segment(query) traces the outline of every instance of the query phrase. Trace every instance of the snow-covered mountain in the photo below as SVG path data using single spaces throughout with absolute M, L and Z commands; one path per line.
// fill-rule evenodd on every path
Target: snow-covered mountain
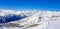
M 60 11 L 59 12 L 56 12 L 56 11 L 37 11 L 37 10 L 34 10 L 34 11 L 18 11 L 18 10 L 0 10 L 0 24 L 1 26 L 0 27 L 1 29 L 49 29 L 49 27 L 52 27 L 51 25 L 51 22 L 54 23 L 54 24 L 59 21 L 60 22 Z M 58 24 L 60 24 L 59 22 Z M 57 21 L 55 22 L 55 21 Z M 55 28 L 53 27 L 53 28 Z M 1 27 L 2 27 L 2 28 Z M 52 29 L 52 28 L 51 28 Z M 56 28 L 55 29 L 56 29 Z

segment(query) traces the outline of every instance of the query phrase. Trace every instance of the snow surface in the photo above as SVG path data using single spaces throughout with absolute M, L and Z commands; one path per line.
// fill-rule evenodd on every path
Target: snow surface
M 34 11 L 16 11 L 16 10 L 0 10 L 0 15 L 3 19 L 0 18 L 0 29 L 60 29 L 60 11 L 59 12 L 56 12 L 56 11 L 37 11 L 37 10 L 34 10 Z M 14 18 L 15 21 L 12 21 L 13 19 L 12 18 L 10 19 L 9 20 L 8 19 L 4 19 L 4 17 L 6 17 L 6 16 L 10 18 L 10 17 L 13 17 L 14 14 L 16 17 Z M 19 19 L 15 20 L 15 18 L 19 18 Z M 8 20 L 9 22 L 5 21 Z M 10 17 L 8 15 L 10 15 Z M 25 15 L 26 17 L 24 17 Z M 22 19 L 20 19 L 21 17 Z M 1 22 L 1 20 L 3 21 Z M 3 23 L 2 23 L 3 22 Z

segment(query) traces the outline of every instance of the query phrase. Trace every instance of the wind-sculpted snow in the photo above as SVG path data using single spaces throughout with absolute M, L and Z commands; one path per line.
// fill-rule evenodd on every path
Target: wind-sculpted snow
M 2 24 L 4 25 L 0 26 L 0 28 L 3 29 L 60 29 L 58 26 L 60 26 L 60 10 L 59 12 L 55 11 L 36 11 L 38 10 L 30 11 L 23 11 L 17 10 L 19 11 L 15 10 L 0 10 L 0 25 Z M 56 26 L 57 24 L 57 28 Z M 54 26 L 54 24 L 55 24 L 55 25 Z

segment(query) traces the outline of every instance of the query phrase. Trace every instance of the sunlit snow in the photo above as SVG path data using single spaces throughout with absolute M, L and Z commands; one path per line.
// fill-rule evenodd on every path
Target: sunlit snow
M 57 11 L 44 11 L 36 10 L 30 11 L 26 11 L 14 10 L 0 10 L 0 29 L 60 29 L 60 10 L 59 12 Z

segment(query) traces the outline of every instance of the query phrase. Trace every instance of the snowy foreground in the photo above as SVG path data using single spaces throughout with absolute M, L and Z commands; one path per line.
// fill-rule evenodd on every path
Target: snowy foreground
M 16 21 L 12 21 L 5 23 L 4 22 L 2 24 L 0 21 L 0 29 L 60 29 L 60 12 L 52 11 L 35 11 L 37 10 L 33 11 L 21 11 L 9 10 L 0 10 L 0 16 L 5 16 L 11 14 L 13 14 L 10 16 L 13 16 L 14 13 L 17 17 L 17 15 L 21 15 L 21 17 L 26 16 L 28 17 L 26 17 Z M 6 19 L 2 20 L 4 21 Z M 5 21 L 5 22 L 6 22 L 7 21 Z

